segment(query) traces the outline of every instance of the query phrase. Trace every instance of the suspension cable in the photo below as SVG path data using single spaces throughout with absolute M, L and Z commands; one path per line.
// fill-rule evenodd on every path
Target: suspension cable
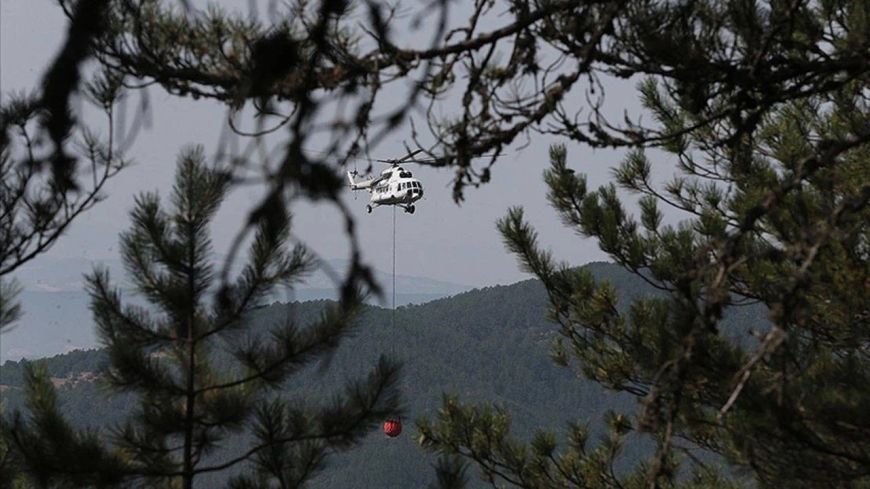
M 391 339 L 390 343 L 391 349 L 391 356 L 395 357 L 395 325 L 396 303 L 396 284 L 395 286 L 396 268 L 396 206 L 393 206 L 393 214 L 392 218 L 393 222 L 392 245 L 392 310 Z

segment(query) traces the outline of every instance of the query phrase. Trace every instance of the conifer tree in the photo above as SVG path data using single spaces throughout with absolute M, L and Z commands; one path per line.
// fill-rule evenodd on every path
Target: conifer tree
M 474 460 L 487 477 L 514 482 L 521 487 L 630 487 L 727 486 L 733 482 L 693 458 L 702 448 L 735 473 L 749 474 L 760 487 L 864 487 L 870 484 L 870 445 L 868 327 L 870 159 L 866 81 L 863 77 L 830 94 L 782 105 L 774 114 L 761 120 L 757 130 L 722 147 L 714 143 L 733 130 L 733 126 L 686 132 L 697 120 L 696 114 L 663 91 L 653 79 L 640 84 L 644 104 L 674 139 L 662 148 L 678 165 L 679 175 L 662 183 L 645 150 L 632 150 L 613 172 L 614 183 L 590 191 L 585 176 L 571 168 L 564 144 L 550 148 L 551 167 L 544 173 L 549 199 L 562 221 L 581 235 L 592 238 L 616 262 L 659 289 L 664 296 L 641 297 L 622 304 L 610 283 L 597 283 L 589 271 L 560 264 L 539 243 L 521 208 L 514 208 L 497 224 L 509 250 L 517 255 L 523 268 L 541 280 L 550 295 L 550 315 L 560 334 L 552 353 L 558 364 L 575 366 L 583 377 L 638 398 L 639 412 L 608 415 L 609 435 L 592 451 L 584 428 L 570 427 L 560 448 L 553 434 L 541 434 L 528 444 L 510 439 L 507 414 L 449 399 L 435 421 L 422 421 L 421 442 L 430 449 Z M 625 434 L 635 430 L 653 439 L 657 448 L 644 463 L 617 477 L 612 468 Z M 722 329 L 721 318 L 751 304 L 761 304 L 769 313 L 769 322 L 741 325 L 737 331 Z M 639 219 L 631 216 L 618 190 L 639 193 Z M 664 205 L 678 209 L 679 225 L 664 224 Z M 442 470 L 456 474 L 455 462 Z
M 121 235 L 122 259 L 134 287 L 153 307 L 124 306 L 119 288 L 113 287 L 107 270 L 98 269 L 86 279 L 99 336 L 111 359 L 102 376 L 112 390 L 135 393 L 139 403 L 125 423 L 110 430 L 77 432 L 64 420 L 44 366 L 28 366 L 27 413 L 17 412 L 4 427 L 4 440 L 8 440 L 31 482 L 38 487 L 193 487 L 206 474 L 235 472 L 235 476 L 224 485 L 231 488 L 300 487 L 322 470 L 329 453 L 350 448 L 388 415 L 398 412 L 397 365 L 384 358 L 365 378 L 350 383 L 325 404 L 291 397 L 287 382 L 309 365 L 326 358 L 352 330 L 352 322 L 360 306 L 360 295 L 346 294 L 340 302 L 327 308 L 313 326 L 295 324 L 289 314 L 285 322 L 253 330 L 249 313 L 278 286 L 290 286 L 314 267 L 314 259 L 302 244 L 288 250 L 289 219 L 278 224 L 263 220 L 251 244 L 247 264 L 229 289 L 219 289 L 213 301 L 208 300 L 216 290 L 208 226 L 229 188 L 228 173 L 206 167 L 201 146 L 180 154 L 169 211 L 162 206 L 157 192 L 140 195 L 131 214 L 131 228 Z
M 70 127 L 53 149 L 47 143 L 53 113 L 43 92 L 4 94 L 4 100 L 0 107 L 0 335 L 21 316 L 22 312 L 15 299 L 21 288 L 11 276 L 18 268 L 49 250 L 80 215 L 88 211 L 105 198 L 105 188 L 108 181 L 126 166 L 123 150 L 116 142 L 114 127 L 117 123 L 116 105 L 123 97 L 122 81 L 117 73 L 111 70 L 97 71 L 83 87 L 84 98 L 103 115 L 109 129 L 107 137 L 102 137 L 94 130 L 81 124 Z
M 0 340 L 25 313 L 16 299 L 23 287 L 12 277 L 16 270 L 49 250 L 82 214 L 94 208 L 105 196 L 107 182 L 127 165 L 122 149 L 115 141 L 116 105 L 123 97 L 122 82 L 115 71 L 102 70 L 83 86 L 85 98 L 105 117 L 109 129 L 107 137 L 100 137 L 97 132 L 83 125 L 54 126 L 57 138 L 52 149 L 46 145 L 55 112 L 43 91 L 36 90 L 31 93 L 4 93 L 4 100 L 0 106 Z M 19 460 L 6 438 L 0 438 L 0 487 L 25 487 L 19 468 Z M 0 395 L 0 417 L 5 413 L 6 407 Z
M 235 110 L 249 102 L 263 121 L 277 120 L 275 127 L 255 131 L 255 138 L 285 125 L 289 134 L 283 159 L 266 173 L 274 184 L 253 214 L 252 227 L 266 216 L 278 223 L 286 194 L 338 201 L 342 180 L 331 160 L 311 158 L 302 151 L 329 103 L 354 109 L 331 123 L 330 155 L 354 154 L 395 129 L 422 100 L 430 105 L 426 120 L 431 138 L 413 142 L 435 157 L 431 164 L 456 167 L 455 198 L 460 199 L 463 186 L 489 182 L 491 165 L 472 165 L 472 157 L 502 150 L 529 132 L 552 133 L 590 146 L 636 148 L 616 174 L 619 186 L 644 193 L 639 223 L 629 217 L 613 187 L 589 193 L 584 180 L 556 158 L 548 176 L 553 202 L 568 225 L 600 240 L 603 250 L 670 294 L 670 301 L 639 301 L 628 310 L 617 308 L 612 290 L 580 272 L 562 270 L 537 248 L 532 231 L 515 211 L 500 225 L 512 247 L 553 294 L 554 318 L 562 325 L 570 354 L 582 361 L 585 375 L 645 400 L 643 416 L 629 424 L 653 434 L 660 446 L 649 467 L 638 471 L 649 484 L 665 484 L 673 473 L 678 440 L 700 444 L 769 483 L 847 484 L 860 478 L 865 464 L 859 398 L 840 402 L 843 391 L 819 389 L 861 379 L 864 251 L 861 152 L 870 139 L 864 120 L 870 9 L 861 1 L 640 1 L 510 0 L 474 2 L 467 22 L 454 27 L 441 22 L 430 46 L 399 40 L 388 2 L 364 2 L 363 28 L 355 29 L 354 3 L 341 0 L 298 1 L 266 23 L 214 9 L 197 16 L 176 7 L 190 1 L 60 0 L 72 23 L 64 55 L 53 67 L 51 98 L 56 127 L 69 128 L 66 107 L 83 63 L 90 55 L 141 86 L 157 83 L 177 97 L 212 98 Z M 645 78 L 642 93 L 657 122 L 647 126 L 638 119 L 615 122 L 603 116 L 607 78 Z M 716 325 L 731 303 L 755 300 L 771 309 L 773 329 L 761 324 L 757 349 L 737 347 Z M 643 147 L 661 147 L 674 156 L 687 176 L 658 191 Z M 414 78 L 408 99 L 381 113 L 376 103 L 392 83 L 403 83 Z M 696 216 L 682 226 L 663 228 L 656 204 L 666 203 Z M 460 110 L 438 118 L 436 105 L 451 91 L 462 98 Z M 417 23 L 431 12 L 446 14 L 450 1 L 421 5 Z M 447 434 L 429 430 L 426 438 L 436 447 Z M 618 437 L 626 424 L 614 424 L 612 436 Z

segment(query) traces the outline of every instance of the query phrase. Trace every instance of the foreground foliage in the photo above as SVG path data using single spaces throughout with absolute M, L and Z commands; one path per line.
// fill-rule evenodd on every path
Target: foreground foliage
M 562 365 L 574 364 L 584 377 L 637 398 L 642 407 L 635 418 L 611 417 L 611 435 L 594 451 L 587 450 L 581 428 L 570 428 L 560 449 L 553 438 L 538 437 L 529 445 L 507 443 L 500 419 L 477 407 L 447 405 L 437 424 L 423 424 L 424 443 L 433 449 L 474 459 L 484 470 L 525 487 L 583 486 L 591 479 L 597 485 L 662 487 L 689 483 L 680 476 L 680 458 L 698 470 L 704 466 L 692 462 L 693 449 L 714 451 L 728 467 L 747 470 L 764 487 L 850 487 L 869 483 L 867 388 L 869 376 L 867 304 L 870 171 L 868 164 L 866 83 L 862 78 L 826 95 L 787 104 L 758 122 L 758 129 L 723 148 L 712 143 L 733 129 L 730 125 L 685 133 L 698 119 L 650 79 L 640 84 L 644 103 L 676 138 L 663 148 L 679 165 L 680 175 L 661 185 L 645 150 L 632 151 L 613 172 L 615 183 L 590 192 L 585 177 L 569 167 L 566 146 L 551 147 L 551 168 L 544 173 L 550 200 L 563 222 L 583 236 L 592 237 L 619 264 L 668 294 L 664 297 L 635 299 L 622 311 L 614 288 L 606 282 L 597 282 L 587 271 L 560 266 L 537 242 L 536 234 L 517 207 L 497 224 L 510 250 L 520 258 L 521 265 L 545 283 L 550 299 L 550 316 L 558 323 L 561 340 L 554 344 L 553 358 Z M 608 472 L 623 436 L 629 429 L 648 434 L 659 445 L 655 456 L 622 481 Z M 722 328 L 722 314 L 752 303 L 764 304 L 771 321 L 745 323 L 736 331 Z M 640 194 L 640 219 L 630 216 L 618 195 L 620 189 Z M 689 217 L 676 226 L 663 224 L 662 204 L 679 209 Z M 702 484 L 728 486 L 713 471 Z
M 346 216 L 354 266 L 342 291 L 349 298 L 354 280 L 370 278 L 359 262 L 351 218 L 338 197 L 343 183 L 331 162 L 310 158 L 302 151 L 325 118 L 331 138 L 326 153 L 355 155 L 398 127 L 422 98 L 427 104 L 428 141 L 413 141 L 435 157 L 431 165 L 457 167 L 454 197 L 461 200 L 463 187 L 489 181 L 491 165 L 472 166 L 472 157 L 502 149 L 533 131 L 556 134 L 587 145 L 637 148 L 614 175 L 621 188 L 644 194 L 639 222 L 628 216 L 612 186 L 590 192 L 556 149 L 547 178 L 553 203 L 567 224 L 598 240 L 613 259 L 670 293 L 670 299 L 643 299 L 621 313 L 611 290 L 580 272 L 560 269 L 538 246 L 520 212 L 514 211 L 500 224 L 511 248 L 546 285 L 566 343 L 555 351 L 558 360 L 575 359 L 585 376 L 642 399 L 645 408 L 631 425 L 653 435 L 659 453 L 635 474 L 651 486 L 676 483 L 676 455 L 684 444 L 705 446 L 768 485 L 845 485 L 862 482 L 867 471 L 865 402 L 866 280 L 866 147 L 867 143 L 868 3 L 861 1 L 607 1 L 475 1 L 467 22 L 452 31 L 441 22 L 429 48 L 402 47 L 395 37 L 395 21 L 385 3 L 366 2 L 364 27 L 354 31 L 353 1 L 296 2 L 269 23 L 251 22 L 216 11 L 197 18 L 168 1 L 62 0 L 72 24 L 66 45 L 47 74 L 42 104 L 47 111 L 44 132 L 53 145 L 47 158 L 65 189 L 74 162 L 63 149 L 75 121 L 69 110 L 85 61 L 92 57 L 130 87 L 157 83 L 178 96 L 212 97 L 234 111 L 251 104 L 258 116 L 254 138 L 264 135 L 269 119 L 289 131 L 282 160 L 265 170 L 271 187 L 248 221 L 252 230 L 269 223 L 275 229 L 286 226 L 288 201 L 299 197 L 331 200 Z M 639 89 L 657 122 L 650 127 L 631 120 L 617 125 L 601 116 L 604 77 L 646 78 Z M 738 340 L 718 327 L 723 310 L 743 301 L 760 301 L 771 310 L 771 326 L 762 323 L 756 343 Z M 661 147 L 679 162 L 683 177 L 660 191 L 643 148 Z M 406 101 L 379 113 L 375 104 L 386 85 L 415 78 Z M 679 227 L 662 226 L 661 202 L 695 216 Z M 438 102 L 449 92 L 462 96 L 459 112 L 436 118 Z M 448 1 L 420 7 L 419 21 L 434 11 L 446 19 Z M 351 107 L 346 118 L 323 115 L 330 106 Z M 434 448 L 448 438 L 447 433 L 425 432 Z M 489 32 L 481 26 L 506 12 L 505 22 Z M 242 156 L 233 161 L 246 168 L 259 167 Z M 586 474 L 602 482 L 594 463 Z
M 285 128 L 288 138 L 284 160 L 273 174 L 291 184 L 303 178 L 294 165 L 309 165 L 318 171 L 327 169 L 302 151 L 324 122 L 332 139 L 326 150 L 333 157 L 362 153 L 407 122 L 415 107 L 426 107 L 409 141 L 434 159 L 424 164 L 456 167 L 455 197 L 460 200 L 463 187 L 488 182 L 495 157 L 481 166 L 472 164 L 474 156 L 500 152 L 532 132 L 556 134 L 580 143 L 602 147 L 654 146 L 675 140 L 685 131 L 717 131 L 714 146 L 723 146 L 757 130 L 760 122 L 783 104 L 834 92 L 867 75 L 866 3 L 847 1 L 652 1 L 494 0 L 454 5 L 446 0 L 400 7 L 388 1 L 295 0 L 269 10 L 266 16 L 220 8 L 215 2 L 198 11 L 189 2 L 172 0 L 59 0 L 72 20 L 82 4 L 99 4 L 105 20 L 93 34 L 92 55 L 133 83 L 153 81 L 178 97 L 212 98 L 235 110 L 249 103 L 258 115 L 257 129 L 237 128 L 245 138 Z M 610 80 L 637 79 L 650 76 L 695 117 L 683 130 L 644 123 L 637 113 L 617 122 L 604 116 Z M 444 109 L 449 98 L 458 102 L 456 108 Z M 319 190 L 330 188 L 325 178 Z
M 300 368 L 330 355 L 348 333 L 360 306 L 359 297 L 351 297 L 325 309 L 316 323 L 303 329 L 288 316 L 277 318 L 266 330 L 254 335 L 245 316 L 277 285 L 291 285 L 313 267 L 312 259 L 302 245 L 286 251 L 289 227 L 261 225 L 250 248 L 248 263 L 230 289 L 222 288 L 213 303 L 205 301 L 216 279 L 209 260 L 211 249 L 207 226 L 227 192 L 226 173 L 206 168 L 201 147 L 181 154 L 169 213 L 162 208 L 157 193 L 141 195 L 131 216 L 133 226 L 121 236 L 123 261 L 139 294 L 148 299 L 154 309 L 123 305 L 119 291 L 112 287 L 107 270 L 97 270 L 86 279 L 100 338 L 110 359 L 103 373 L 114 391 L 136 394 L 137 407 L 107 440 L 92 430 L 75 431 L 58 409 L 56 392 L 43 365 L 26 365 L 27 412 L 16 412 L 3 427 L 3 437 L 12 448 L 16 463 L 34 485 L 45 487 L 138 486 L 191 488 L 203 474 L 221 472 L 243 463 L 248 469 L 227 483 L 227 487 L 296 487 L 318 474 L 328 454 L 350 448 L 398 408 L 397 364 L 383 358 L 365 378 L 351 382 L 329 402 L 316 406 L 283 390 Z

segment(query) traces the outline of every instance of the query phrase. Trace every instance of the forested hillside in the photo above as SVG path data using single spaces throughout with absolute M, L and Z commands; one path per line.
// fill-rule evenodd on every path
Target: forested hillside
M 545 291 L 538 281 L 530 280 L 511 285 L 485 288 L 415 306 L 399 307 L 395 312 L 395 327 L 391 327 L 391 310 L 369 306 L 359 319 L 355 336 L 344 343 L 326 370 L 315 368 L 295 378 L 304 380 L 303 384 L 286 386 L 304 400 L 327 399 L 346 379 L 374 365 L 380 353 L 394 354 L 404 362 L 403 392 L 407 412 L 404 434 L 393 440 L 378 432 L 370 436 L 361 448 L 333 457 L 328 470 L 319 476 L 313 487 L 331 488 L 346 487 L 391 488 L 425 487 L 433 480 L 432 458 L 416 447 L 414 419 L 423 414 L 433 414 L 441 404 L 442 393 L 461 393 L 464 400 L 494 401 L 512 411 L 517 435 L 524 436 L 537 427 L 560 431 L 568 420 L 585 419 L 596 425 L 606 409 L 633 410 L 632 400 L 605 392 L 596 384 L 579 381 L 573 371 L 555 366 L 548 357 L 548 347 L 556 329 L 544 320 L 546 301 Z M 106 397 L 95 375 L 106 358 L 99 350 L 73 352 L 48 359 L 48 367 L 61 393 L 64 410 L 77 426 L 108 427 L 123 418 L 125 410 L 135 408 L 134 400 L 124 396 Z M 252 322 L 262 326 L 294 317 L 303 324 L 313 320 L 327 301 L 315 301 L 291 304 L 273 304 L 256 311 Z M 612 264 L 590 264 L 590 268 L 597 277 L 610 279 L 624 297 L 653 292 L 647 284 Z M 21 406 L 22 362 L 8 362 L 0 368 L 3 401 L 7 413 Z M 736 314 L 742 325 L 764 319 L 757 308 Z M 638 453 L 626 453 L 630 459 Z

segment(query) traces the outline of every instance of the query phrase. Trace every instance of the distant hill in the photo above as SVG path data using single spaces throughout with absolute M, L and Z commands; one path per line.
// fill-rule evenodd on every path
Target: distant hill
M 92 271 L 94 264 L 109 267 L 113 280 L 119 280 L 125 289 L 130 287 L 121 261 L 117 259 L 108 259 L 92 260 L 85 258 L 63 258 L 41 257 L 17 269 L 15 275 L 27 291 L 38 292 L 80 292 L 84 286 L 83 275 Z M 396 274 L 396 285 L 398 293 L 406 295 L 433 296 L 443 297 L 470 290 L 473 287 L 422 277 Z M 325 266 L 309 276 L 299 288 L 301 290 L 335 290 L 335 284 L 329 274 L 323 268 L 342 277 L 350 265 L 350 260 L 334 259 L 323 262 Z M 375 279 L 385 286 L 391 283 L 391 273 L 375 269 Z M 226 255 L 214 254 L 214 262 L 220 264 L 226 259 Z M 241 267 L 235 266 L 236 272 Z M 239 261 L 235 265 L 239 265 L 243 262 Z
M 97 347 L 89 305 L 90 301 L 84 290 L 83 274 L 91 272 L 95 263 L 108 267 L 114 282 L 120 280 L 123 289 L 129 291 L 124 295 L 137 303 L 145 305 L 133 296 L 120 260 L 89 260 L 85 258 L 63 258 L 41 257 L 19 268 L 15 275 L 24 288 L 20 300 L 25 314 L 12 331 L 0 335 L 0 361 L 47 357 L 78 349 L 89 349 Z M 469 286 L 414 276 L 396 275 L 396 306 L 422 303 L 470 290 Z M 290 295 L 285 291 L 277 292 L 272 300 L 284 302 L 336 299 L 336 287 L 324 271 L 318 270 Z M 349 262 L 345 260 L 328 260 L 326 265 L 340 274 L 344 274 Z M 383 287 L 389 287 L 392 277 L 384 271 L 376 271 L 375 277 Z M 216 259 L 220 264 L 225 257 L 217 254 Z M 377 298 L 373 297 L 370 302 L 378 305 Z M 389 305 L 389 293 L 385 303 L 379 305 Z
M 312 369 L 295 378 L 293 394 L 310 399 L 326 398 L 349 377 L 355 377 L 373 366 L 379 354 L 392 352 L 404 362 L 403 393 L 408 414 L 405 433 L 395 440 L 375 432 L 359 448 L 330 458 L 330 468 L 310 487 L 319 488 L 424 488 L 433 480 L 433 457 L 422 452 L 414 442 L 413 420 L 421 415 L 434 415 L 445 392 L 460 393 L 464 401 L 493 401 L 513 412 L 515 433 L 523 437 L 540 427 L 561 432 L 568 420 L 588 420 L 597 428 L 602 414 L 609 408 L 632 413 L 636 407 L 632 397 L 609 393 L 596 384 L 578 380 L 573 371 L 555 366 L 548 357 L 548 348 L 555 334 L 555 326 L 543 320 L 548 301 L 542 285 L 534 279 L 511 285 L 477 289 L 418 305 L 397 308 L 395 329 L 391 325 L 391 311 L 370 305 L 358 321 L 356 334 L 344 342 L 325 374 Z M 120 420 L 134 405 L 134 399 L 122 396 L 106 398 L 95 375 L 105 358 L 100 350 L 59 355 L 48 360 L 48 366 L 60 391 L 65 413 L 79 426 L 107 427 Z M 624 299 L 655 292 L 651 287 L 614 264 L 595 263 L 587 266 L 597 277 L 610 279 Z M 264 324 L 291 313 L 303 324 L 312 320 L 325 304 L 325 300 L 291 304 L 277 303 L 254 312 L 253 324 Z M 9 410 L 21 405 L 22 362 L 6 362 L 0 369 L 0 389 Z M 742 324 L 766 320 L 760 308 L 744 308 L 739 319 Z M 630 444 L 625 452 L 628 461 L 638 458 L 646 445 Z M 220 480 L 202 479 L 200 487 L 210 487 Z

